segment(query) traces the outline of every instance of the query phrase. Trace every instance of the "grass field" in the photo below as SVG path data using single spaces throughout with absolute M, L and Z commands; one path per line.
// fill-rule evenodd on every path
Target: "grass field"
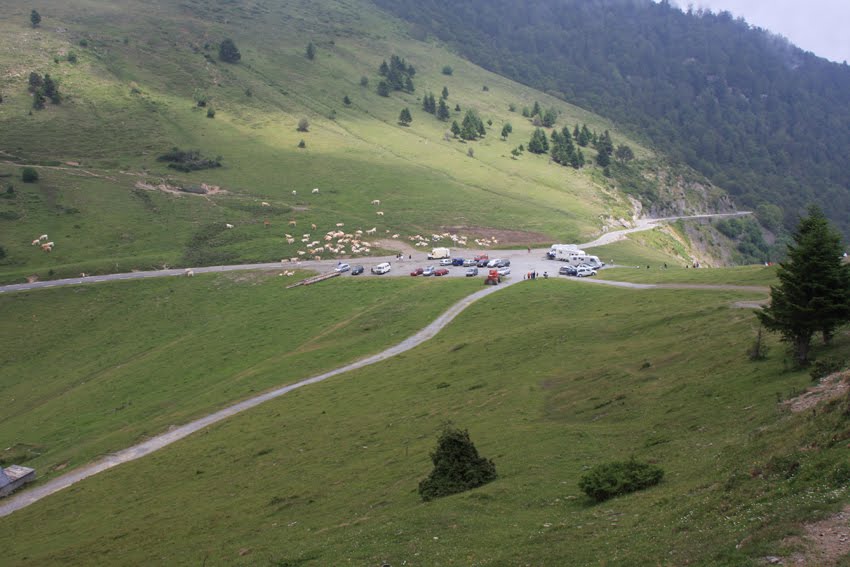
M 776 403 L 809 384 L 808 374 L 784 369 L 782 348 L 772 341 L 767 361 L 750 363 L 745 354 L 756 325 L 750 310 L 730 309 L 732 302 L 756 296 L 742 293 L 668 290 L 638 292 L 550 280 L 519 284 L 475 304 L 432 341 L 394 359 L 285 396 L 144 459 L 107 472 L 0 521 L 0 544 L 8 561 L 21 565 L 134 564 L 138 563 L 280 565 L 379 564 L 406 565 L 562 565 L 566 556 L 572 564 L 648 564 L 747 565 L 778 545 L 777 541 L 795 530 L 799 519 L 834 508 L 845 492 L 823 479 L 842 458 L 840 446 L 826 441 L 831 429 L 818 422 L 785 414 Z M 468 430 L 483 455 L 495 460 L 500 479 L 476 491 L 422 504 L 415 488 L 429 470 L 428 456 L 441 424 L 448 420 Z M 665 481 L 655 488 L 596 506 L 578 491 L 577 479 L 588 466 L 632 456 L 653 461 L 666 471 Z M 786 478 L 775 463 L 796 458 L 800 473 Z M 837 353 L 849 346 L 844 333 L 833 347 Z M 817 419 L 832 419 L 839 414 L 825 412 Z
M 86 463 L 98 455 L 129 446 L 134 442 L 258 392 L 314 375 L 391 346 L 427 324 L 447 307 L 480 286 L 480 282 L 396 278 L 367 281 L 344 277 L 315 286 L 284 290 L 284 285 L 294 279 L 278 277 L 276 273 L 236 273 L 102 284 L 0 296 L 4 322 L 0 329 L 2 352 L 0 382 L 0 459 L 6 463 L 26 463 L 39 469 L 41 478 Z
M 509 150 L 529 140 L 534 125 L 507 106 L 555 106 L 561 113 L 557 126 L 585 123 L 595 130 L 611 129 L 616 142 L 629 142 L 642 160 L 653 161 L 652 153 L 625 138 L 612 124 L 577 108 L 477 68 L 435 44 L 416 41 L 370 6 L 335 1 L 209 6 L 199 1 L 181 4 L 71 0 L 42 10 L 42 27 L 33 29 L 28 26 L 29 3 L 15 0 L 0 26 L 0 61 L 15 61 L 0 81 L 0 176 L 0 190 L 12 183 L 19 197 L 1 200 L 0 239 L 7 256 L 0 258 L 0 280 L 10 282 L 34 274 L 44 279 L 85 272 L 108 272 L 167 263 L 190 264 L 190 258 L 224 262 L 267 261 L 294 256 L 297 246 L 284 243 L 289 219 L 304 227 L 316 224 L 320 235 L 342 221 L 349 227 L 412 235 L 450 230 L 473 238 L 494 235 L 497 228 L 517 230 L 500 245 L 521 245 L 580 240 L 600 232 L 600 215 L 629 216 L 629 204 L 592 165 L 578 171 L 548 163 L 548 157 L 526 154 L 513 160 Z M 420 98 L 427 92 L 439 93 L 446 85 L 455 120 L 470 108 L 492 123 L 484 140 L 469 143 L 442 139 L 449 126 L 421 110 Z M 395 53 L 416 66 L 416 92 L 383 98 L 375 94 L 379 63 Z M 183 174 L 168 169 L 155 158 L 173 146 L 199 149 L 206 156 L 222 156 L 223 168 Z M 52 74 L 64 95 L 63 103 L 30 114 L 31 98 L 25 86 L 30 71 Z M 202 198 L 136 189 L 137 184 L 184 186 L 205 183 L 222 187 L 230 193 Z M 186 256 L 199 235 L 228 221 L 238 229 L 209 243 L 203 254 Z M 217 42 L 232 36 L 244 54 L 239 65 L 217 62 Z M 28 248 L 31 239 L 47 232 L 57 246 L 49 256 Z M 19 182 L 21 164 L 39 165 L 42 179 L 30 186 Z M 414 115 L 410 128 L 397 125 L 398 112 L 406 105 Z M 201 96 L 217 111 L 213 120 L 194 102 Z M 317 44 L 317 58 L 310 62 L 302 55 L 309 40 Z M 509 141 L 498 139 L 504 122 L 514 125 Z M 309 133 L 295 131 L 301 117 L 310 120 Z M 439 72 L 446 63 L 455 68 L 452 77 Z M 383 217 L 368 203 L 380 198 Z M 75 65 L 66 60 L 71 50 L 79 57 Z M 370 79 L 368 88 L 359 85 L 361 75 Z M 272 203 L 271 210 L 259 208 L 260 200 Z

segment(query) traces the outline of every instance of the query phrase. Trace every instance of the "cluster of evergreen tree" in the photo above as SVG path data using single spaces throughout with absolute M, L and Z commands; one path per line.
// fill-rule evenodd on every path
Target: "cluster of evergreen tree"
M 549 151 L 549 146 L 547 137 L 545 131 L 540 128 L 536 128 L 532 135 L 528 145 L 528 151 L 537 154 L 542 154 Z
M 424 111 L 434 115 L 442 121 L 447 121 L 450 117 L 450 111 L 446 102 L 445 97 L 441 97 L 438 102 L 433 93 L 427 93 L 423 98 L 423 109 Z
M 585 161 L 584 156 L 580 148 L 577 148 L 573 140 L 573 137 L 568 128 L 564 127 L 560 133 L 555 129 L 551 135 L 551 154 L 552 160 L 559 164 L 572 167 L 578 169 L 584 165 Z
M 611 157 L 614 152 L 614 147 L 613 142 L 607 129 L 602 135 L 594 136 L 594 146 L 597 151 L 597 164 L 603 167 L 607 167 L 610 165 Z
M 467 110 L 462 122 L 459 126 L 456 120 L 453 122 L 451 130 L 454 135 L 458 136 L 464 140 L 473 141 L 486 135 L 486 129 L 482 120 L 474 110 Z
M 675 158 L 688 164 L 731 193 L 740 205 L 754 208 L 766 202 L 781 206 L 786 228 L 794 225 L 797 212 L 813 201 L 820 203 L 845 234 L 850 234 L 850 168 L 846 167 L 846 156 L 850 154 L 850 67 L 823 60 L 729 14 L 678 8 L 673 2 L 644 0 L 375 0 L 379 5 L 455 47 L 459 53 L 487 69 L 558 96 L 614 120 L 642 136 Z
M 410 93 L 414 92 L 415 89 L 413 81 L 416 71 L 413 65 L 408 65 L 404 59 L 392 54 L 389 65 L 385 59 L 379 66 L 379 74 L 384 78 L 379 83 L 377 87 L 378 94 L 382 96 L 389 96 L 390 91 L 404 91 Z
M 61 96 L 58 86 L 48 73 L 43 76 L 31 71 L 28 81 L 28 89 L 33 95 L 33 109 L 40 110 L 45 107 L 47 100 L 54 104 L 60 104 L 61 100 Z

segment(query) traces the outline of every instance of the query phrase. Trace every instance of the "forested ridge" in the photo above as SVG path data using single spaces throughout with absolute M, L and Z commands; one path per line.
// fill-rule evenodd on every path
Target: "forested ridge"
M 381 7 L 411 22 L 414 35 L 431 34 L 452 45 L 459 53 L 485 68 L 550 93 L 612 119 L 673 157 L 690 165 L 730 192 L 744 208 L 774 203 L 783 209 L 785 224 L 791 225 L 808 202 L 819 202 L 846 235 L 850 233 L 850 169 L 845 162 L 850 154 L 850 67 L 822 59 L 726 13 L 683 11 L 670 4 L 641 0 L 373 0 Z

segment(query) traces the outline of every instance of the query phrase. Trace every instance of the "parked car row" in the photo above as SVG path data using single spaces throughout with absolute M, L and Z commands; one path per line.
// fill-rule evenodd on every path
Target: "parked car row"
M 598 273 L 593 268 L 587 265 L 571 266 L 573 265 L 567 265 L 560 267 L 559 272 L 560 275 L 579 277 L 595 276 Z
M 445 268 L 436 268 L 433 266 L 429 266 L 425 268 L 421 268 L 421 267 L 413 269 L 410 273 L 411 276 L 444 276 L 448 274 L 449 270 Z

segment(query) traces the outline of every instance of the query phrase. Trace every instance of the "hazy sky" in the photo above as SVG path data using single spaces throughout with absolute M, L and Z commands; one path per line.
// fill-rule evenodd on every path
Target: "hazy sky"
M 695 8 L 702 7 L 715 12 L 727 10 L 737 17 L 742 17 L 750 24 L 767 29 L 784 36 L 800 48 L 813 52 L 817 55 L 837 62 L 850 61 L 850 0 L 676 0 L 677 5 L 685 9 L 691 3 Z

